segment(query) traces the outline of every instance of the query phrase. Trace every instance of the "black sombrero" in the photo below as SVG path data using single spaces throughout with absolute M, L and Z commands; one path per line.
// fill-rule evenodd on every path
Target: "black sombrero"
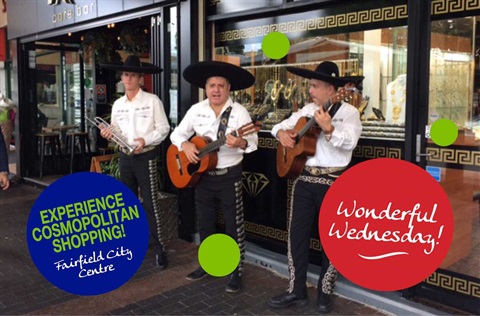
M 145 63 L 140 61 L 139 57 L 134 55 L 128 56 L 123 64 L 100 64 L 100 67 L 107 69 L 117 70 L 118 71 L 131 72 L 149 74 L 159 73 L 163 71 L 161 68 L 150 63 Z
M 365 78 L 362 76 L 356 76 L 340 77 L 338 67 L 334 62 L 328 61 L 324 61 L 319 64 L 314 71 L 302 68 L 292 67 L 287 67 L 287 71 L 304 78 L 311 79 L 315 79 L 327 82 L 336 86 L 343 86 L 349 83 L 359 84 Z
M 228 80 L 231 86 L 230 90 L 235 91 L 245 89 L 253 85 L 255 81 L 255 77 L 248 71 L 238 66 L 226 62 L 214 61 L 201 61 L 187 66 L 183 72 L 183 77 L 191 84 L 201 88 L 205 88 L 205 84 L 210 77 L 222 77 Z

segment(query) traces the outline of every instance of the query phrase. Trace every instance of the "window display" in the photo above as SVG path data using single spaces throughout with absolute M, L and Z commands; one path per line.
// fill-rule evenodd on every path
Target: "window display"
M 322 61 L 329 60 L 337 64 L 341 76 L 364 76 L 361 93 L 350 96 L 346 101 L 358 108 L 364 125 L 363 138 L 388 138 L 404 140 L 405 105 L 396 105 L 393 109 L 388 106 L 388 98 L 387 85 L 400 75 L 404 75 L 406 71 L 406 27 L 323 36 L 317 36 L 291 40 L 290 53 L 281 60 L 270 60 L 261 51 L 261 38 L 258 43 L 227 47 L 216 47 L 215 60 L 222 60 L 239 65 L 250 71 L 256 78 L 255 85 L 251 88 L 231 94 L 234 99 L 245 106 L 253 118 L 262 121 L 264 130 L 269 130 L 276 124 L 311 101 L 309 93 L 309 80 L 293 75 L 286 71 L 287 65 L 312 70 Z M 405 102 L 404 90 L 395 102 Z
M 262 53 L 260 37 L 257 42 L 243 45 L 221 46 L 215 48 L 216 54 L 213 59 L 226 61 L 239 65 L 252 72 L 256 78 L 255 86 L 247 90 L 237 92 L 231 96 L 248 109 L 252 117 L 262 121 L 264 130 L 269 130 L 272 126 L 309 102 L 309 81 L 290 74 L 285 70 L 288 65 L 313 70 L 321 61 L 330 60 L 336 63 L 340 70 L 340 76 L 348 76 L 361 75 L 365 76 L 362 93 L 345 100 L 358 108 L 363 124 L 362 138 L 404 140 L 405 132 L 406 106 L 407 27 L 401 26 L 374 30 L 292 39 L 289 54 L 280 60 L 270 60 Z M 472 52 L 474 18 L 461 18 L 461 19 L 432 22 L 432 47 L 430 61 L 430 94 L 429 98 L 430 124 L 440 117 L 454 121 L 461 128 L 475 130 L 475 114 L 474 93 L 474 62 Z

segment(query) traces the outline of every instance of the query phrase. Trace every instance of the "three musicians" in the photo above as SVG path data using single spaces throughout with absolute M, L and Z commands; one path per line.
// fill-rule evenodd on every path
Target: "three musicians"
M 195 134 L 211 141 L 223 140 L 225 145 L 219 147 L 216 153 L 217 161 L 213 168 L 203 172 L 195 188 L 195 199 L 198 218 L 198 229 L 201 241 L 216 232 L 217 201 L 224 215 L 226 233 L 237 241 L 241 254 L 240 264 L 230 276 L 225 291 L 236 292 L 240 289 L 245 249 L 245 237 L 242 195 L 242 165 L 243 155 L 256 150 L 258 141 L 256 133 L 243 136 L 233 132 L 251 121 L 248 111 L 230 98 L 229 92 L 249 88 L 256 79 L 246 70 L 228 63 L 216 61 L 206 61 L 193 64 L 185 69 L 183 76 L 190 83 L 205 90 L 207 99 L 192 106 L 170 136 L 173 146 L 177 147 L 176 159 L 168 160 L 169 164 L 179 164 L 179 151 L 184 156 L 184 160 L 193 166 L 202 163 L 202 151 L 190 139 Z M 296 126 L 298 120 L 305 116 L 313 118 L 320 131 L 316 136 L 312 155 L 305 157 L 305 167 L 294 181 L 293 188 L 292 211 L 288 220 L 288 264 L 290 276 L 287 292 L 271 298 L 269 304 L 273 307 L 285 307 L 289 305 L 302 305 L 307 303 L 306 280 L 310 234 L 312 226 L 317 227 L 319 210 L 325 194 L 335 179 L 347 168 L 361 133 L 362 127 L 358 110 L 348 103 L 341 101 L 324 108 L 330 99 L 337 94 L 338 88 L 348 84 L 360 82 L 364 77 L 340 77 L 338 68 L 334 62 L 324 61 L 313 71 L 287 66 L 289 72 L 310 80 L 310 94 L 313 102 L 306 105 L 287 119 L 273 127 L 271 132 L 285 149 L 293 149 L 300 140 Z M 150 163 L 156 154 L 152 151 L 151 157 L 143 159 L 138 158 L 149 152 L 146 148 L 159 144 L 168 135 L 168 126 L 160 101 L 150 101 L 151 97 L 140 91 L 139 84 L 141 77 L 138 73 L 139 69 L 117 68 L 123 71 L 122 78 L 126 87 L 126 95 L 117 101 L 112 112 L 112 124 L 128 127 L 128 105 L 144 102 L 152 105 L 152 111 L 146 111 L 152 121 L 148 124 L 157 131 L 126 136 L 136 137 L 136 154 L 129 158 L 125 155 L 121 156 L 122 179 L 132 187 L 138 187 L 140 180 L 148 176 L 138 175 L 136 161 L 145 160 L 144 166 Z M 330 263 L 326 254 L 322 251 L 322 264 L 318 287 L 317 308 L 320 313 L 328 313 L 333 309 L 332 296 L 337 272 Z M 208 274 L 200 267 L 186 277 L 190 280 L 199 280 Z M 160 246 L 158 264 L 166 266 L 166 258 L 162 260 L 164 251 L 160 236 L 156 236 Z M 109 138 L 112 134 L 102 131 L 102 136 Z M 138 126 L 138 131 L 148 132 L 144 127 Z M 138 83 L 129 91 L 132 81 Z M 158 214 L 153 207 L 154 216 Z

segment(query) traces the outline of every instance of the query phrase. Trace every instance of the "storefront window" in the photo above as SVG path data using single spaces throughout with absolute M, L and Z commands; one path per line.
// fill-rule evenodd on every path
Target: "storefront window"
M 429 123 L 432 123 L 439 118 L 449 119 L 455 122 L 459 127 L 473 129 L 472 117 L 475 113 L 472 107 L 472 102 L 474 94 L 474 56 L 472 53 L 472 49 L 474 42 L 474 18 L 466 18 L 436 21 L 432 22 L 431 48 L 430 61 L 430 70 Z
M 262 121 L 264 129 L 268 130 L 295 111 L 311 101 L 308 93 L 309 81 L 285 71 L 287 66 L 303 67 L 314 70 L 319 63 L 326 60 L 334 61 L 338 66 L 341 76 L 365 75 L 362 93 L 351 96 L 347 101 L 358 108 L 364 127 L 362 137 L 369 138 L 404 140 L 406 63 L 407 49 L 407 27 L 398 27 L 374 30 L 322 36 L 307 37 L 299 39 L 290 39 L 291 44 L 289 54 L 281 60 L 270 60 L 261 51 L 261 38 L 258 42 L 244 45 L 216 47 L 215 59 L 229 62 L 239 65 L 251 71 L 256 76 L 256 83 L 252 88 L 233 94 L 234 99 L 244 105 L 252 116 Z

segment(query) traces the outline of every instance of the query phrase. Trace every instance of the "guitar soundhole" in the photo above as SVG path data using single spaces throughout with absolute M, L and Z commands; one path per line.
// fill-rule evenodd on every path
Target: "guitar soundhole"
M 200 163 L 196 163 L 198 164 L 189 164 L 187 168 L 188 174 L 191 175 L 196 172 L 197 172 L 200 166 Z

